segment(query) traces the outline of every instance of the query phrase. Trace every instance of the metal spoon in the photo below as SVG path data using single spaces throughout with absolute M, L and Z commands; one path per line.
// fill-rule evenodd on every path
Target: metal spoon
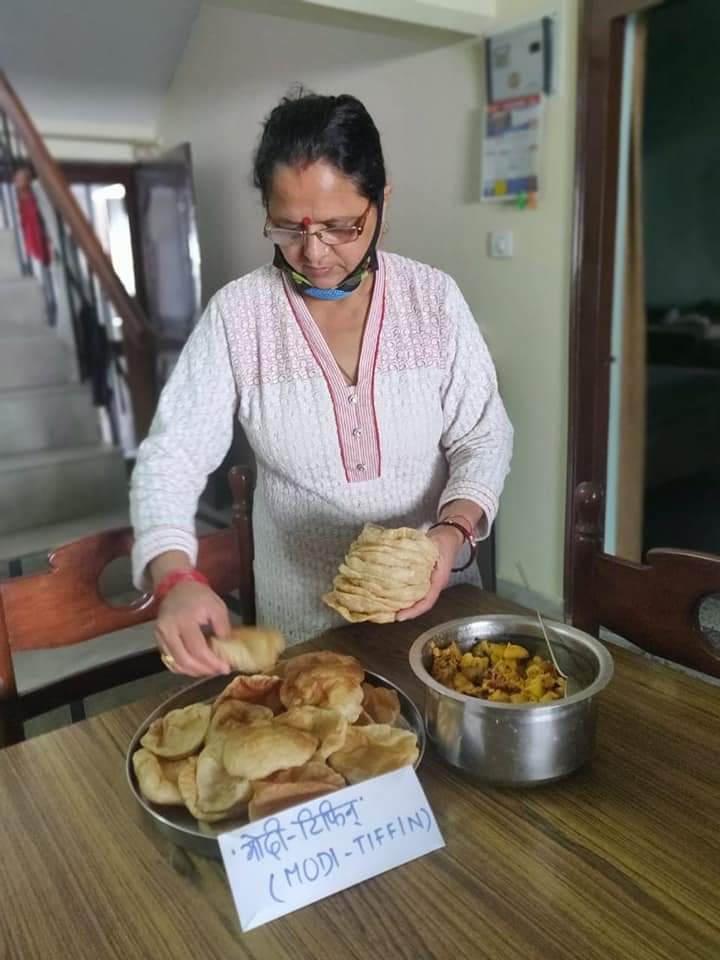
M 538 608 L 536 606 L 534 609 L 540 623 L 543 634 L 552 662 L 557 673 L 564 681 L 564 696 L 568 696 L 568 676 L 560 667 L 557 660 L 549 637 L 549 633 L 544 620 Z M 528 581 L 521 563 L 516 560 L 516 566 L 522 582 L 528 594 L 532 593 L 531 592 Z

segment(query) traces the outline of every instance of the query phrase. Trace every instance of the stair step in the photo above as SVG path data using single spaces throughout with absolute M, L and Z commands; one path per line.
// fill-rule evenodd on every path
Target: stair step
M 10 455 L 0 457 L 0 536 L 34 527 L 71 520 L 88 515 L 122 508 L 128 502 L 128 484 L 123 456 L 116 448 L 102 446 L 85 446 Z
M 37 281 L 31 277 L 22 277 L 13 279 L 0 280 L 0 336 L 28 334 L 48 329 L 46 305 L 42 291 Z
M 125 527 L 130 525 L 128 508 L 126 504 L 119 509 L 108 512 L 91 514 L 65 521 L 19 530 L 0 538 L 0 562 L 22 558 L 22 573 L 42 572 L 47 569 L 47 555 L 62 545 L 102 531 Z
M 84 516 L 67 521 L 19 530 L 0 539 L 0 579 L 9 574 L 1 566 L 11 560 L 22 559 L 22 574 L 42 572 L 48 569 L 47 558 L 52 551 L 65 544 L 101 532 L 130 526 L 128 505 L 112 511 Z M 199 536 L 213 533 L 230 523 L 220 525 L 209 524 L 197 516 L 196 521 L 196 531 Z
M 8 336 L 0 338 L 0 389 L 22 388 L 65 384 L 74 381 L 71 349 L 51 331 L 47 335 L 25 336 Z
M 9 278 L 18 278 L 21 274 L 17 256 L 17 250 L 14 235 L 10 229 L 0 230 L 0 279 Z
M 46 572 L 50 569 L 49 558 L 56 549 L 71 542 L 106 531 L 130 526 L 128 507 L 108 513 L 96 514 L 60 524 L 54 524 L 16 532 L 2 537 L 0 545 L 0 578 Z M 101 574 L 98 588 L 104 597 L 117 599 L 121 605 L 136 599 L 136 591 L 132 584 L 132 573 L 130 555 L 112 561 Z
M 38 450 L 97 445 L 101 440 L 97 413 L 93 407 L 89 386 L 82 384 L 64 384 L 51 386 L 8 390 L 0 390 L 0 456 Z

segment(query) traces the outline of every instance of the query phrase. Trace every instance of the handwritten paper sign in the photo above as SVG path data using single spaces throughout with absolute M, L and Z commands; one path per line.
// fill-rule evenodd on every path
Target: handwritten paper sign
M 417 777 L 412 767 L 406 767 L 249 824 L 219 837 L 221 852 L 243 931 L 247 931 L 295 910 L 444 846 L 444 842 Z

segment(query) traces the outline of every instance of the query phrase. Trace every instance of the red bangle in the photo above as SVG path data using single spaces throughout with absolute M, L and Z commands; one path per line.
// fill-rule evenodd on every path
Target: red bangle
M 456 523 L 464 528 L 466 533 L 466 539 L 474 546 L 476 542 L 475 533 L 475 529 L 469 520 L 464 515 L 458 514 L 453 514 L 440 518 L 443 520 Z
M 201 573 L 194 569 L 182 569 L 172 571 L 165 575 L 154 589 L 153 594 L 156 603 L 160 603 L 171 589 L 179 583 L 186 581 L 195 581 L 203 584 L 209 587 L 209 580 Z

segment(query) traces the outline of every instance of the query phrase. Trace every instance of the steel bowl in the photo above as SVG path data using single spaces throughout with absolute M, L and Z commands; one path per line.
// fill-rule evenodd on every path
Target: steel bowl
M 532 654 L 547 656 L 547 648 L 537 619 L 512 615 L 493 615 L 455 620 L 431 629 L 417 638 L 410 651 L 410 666 L 425 688 L 424 716 L 427 735 L 441 756 L 449 763 L 483 782 L 500 786 L 532 786 L 559 780 L 588 763 L 594 751 L 598 696 L 613 676 L 613 661 L 606 648 L 595 638 L 566 624 L 546 620 L 560 668 L 568 675 L 568 696 L 546 704 L 512 704 L 491 702 L 462 694 L 446 687 L 430 675 L 432 643 L 442 648 L 453 641 L 465 652 L 482 639 L 498 642 L 511 641 L 525 646 Z

